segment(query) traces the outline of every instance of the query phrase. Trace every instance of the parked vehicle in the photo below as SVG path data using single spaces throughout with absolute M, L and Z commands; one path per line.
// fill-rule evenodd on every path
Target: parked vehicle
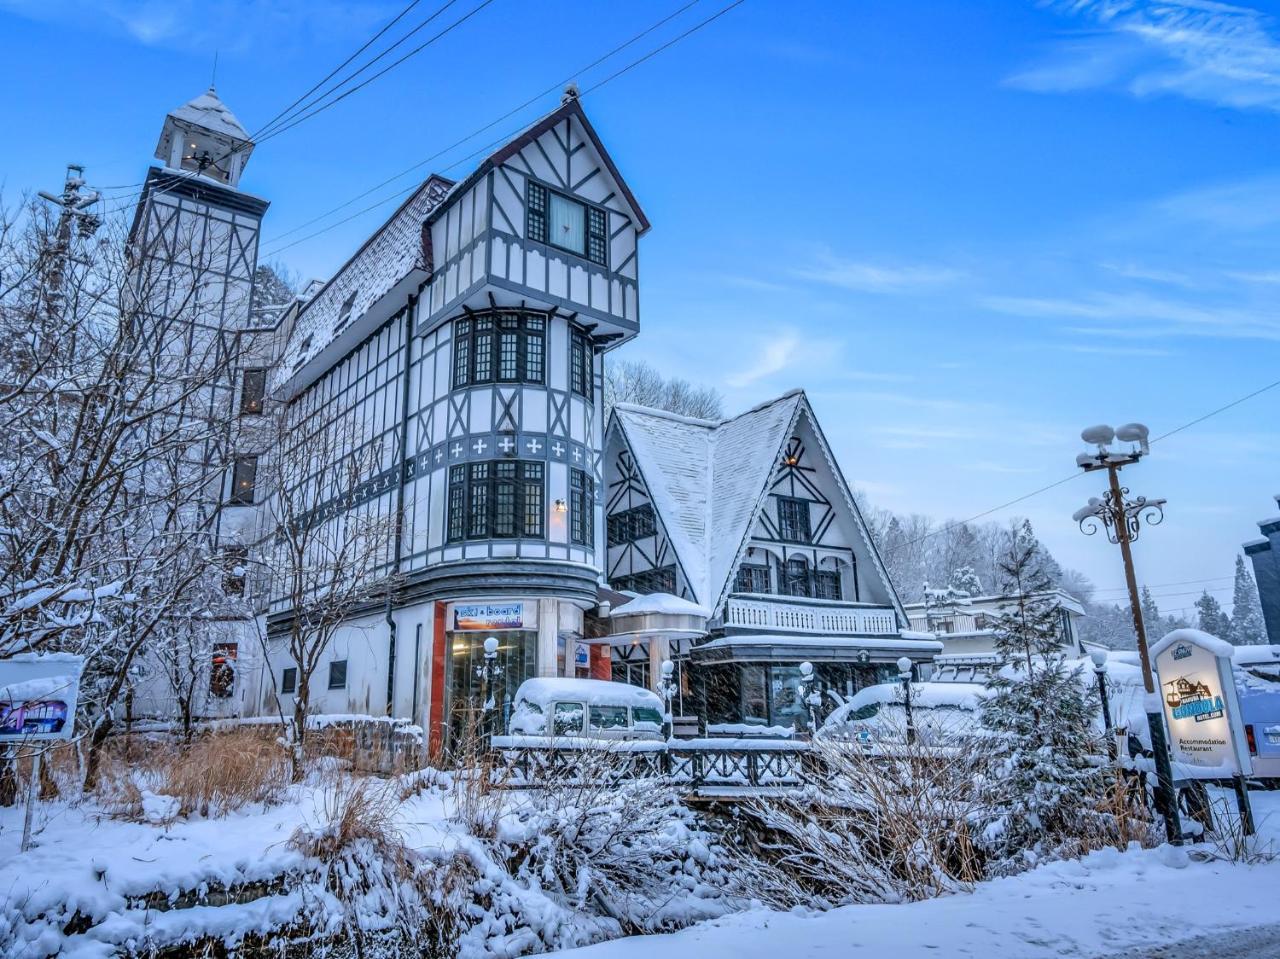
M 1236 648 L 1233 663 L 1242 721 L 1251 756 L 1254 778 L 1280 781 L 1280 645 L 1263 646 L 1241 646 Z
M 911 718 L 917 734 L 917 741 L 926 745 L 941 745 L 952 739 L 980 732 L 979 711 L 983 699 L 992 693 L 982 683 L 920 682 L 911 684 Z M 821 726 L 819 737 L 833 740 L 852 741 L 868 745 L 879 743 L 901 744 L 906 742 L 907 720 L 903 689 L 901 683 L 885 683 L 864 688 L 830 714 Z
M 511 735 L 566 737 L 609 740 L 663 740 L 663 702 L 655 693 L 640 687 L 610 681 L 562 678 L 534 678 L 523 682 L 517 691 L 508 728 Z

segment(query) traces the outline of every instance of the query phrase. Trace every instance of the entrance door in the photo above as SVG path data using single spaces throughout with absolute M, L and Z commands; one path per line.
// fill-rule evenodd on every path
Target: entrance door
M 450 720 L 451 744 L 453 748 L 481 733 L 505 734 L 515 692 L 523 681 L 536 675 L 537 632 L 530 630 L 509 630 L 505 631 L 456 631 L 448 634 L 448 668 L 449 684 L 447 704 Z M 498 640 L 496 663 L 503 671 L 488 691 L 493 704 L 487 718 L 489 729 L 481 729 L 485 720 L 484 641 L 491 636 Z

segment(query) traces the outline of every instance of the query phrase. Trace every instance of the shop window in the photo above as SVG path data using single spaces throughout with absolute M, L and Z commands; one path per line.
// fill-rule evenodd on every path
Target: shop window
M 347 682 L 347 660 L 331 661 L 329 665 L 328 685 L 328 689 L 333 690 L 346 688 Z
M 286 695 L 296 694 L 297 686 L 298 671 L 296 667 L 287 667 L 282 670 L 280 688 L 281 694 Z
M 212 651 L 209 692 L 211 696 L 224 699 L 232 696 L 235 688 L 235 668 L 239 646 L 235 642 L 214 643 Z

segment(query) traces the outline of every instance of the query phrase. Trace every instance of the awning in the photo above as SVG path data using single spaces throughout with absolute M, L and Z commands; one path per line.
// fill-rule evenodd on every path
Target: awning
M 859 664 L 890 663 L 905 655 L 915 661 L 931 661 L 944 648 L 942 643 L 932 639 L 918 639 L 907 636 L 879 636 L 869 637 L 792 634 L 749 635 L 724 636 L 694 647 L 691 651 L 693 662 L 707 664 L 741 662 L 834 662 Z

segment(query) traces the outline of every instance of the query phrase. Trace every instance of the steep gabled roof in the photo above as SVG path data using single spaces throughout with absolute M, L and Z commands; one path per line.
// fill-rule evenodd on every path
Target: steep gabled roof
M 748 544 L 756 520 L 765 505 L 772 480 L 800 416 L 805 414 L 846 506 L 903 623 L 907 621 L 869 531 L 802 390 L 795 390 L 722 422 L 696 419 L 629 404 L 618 404 L 614 410 L 614 423 L 629 447 L 683 571 L 698 602 L 717 613 L 730 590 L 733 574 Z
M 561 106 L 546 115 L 509 141 L 488 157 L 460 183 L 454 194 L 459 195 L 492 169 L 500 165 L 568 117 L 573 117 L 578 121 L 590 143 L 616 185 L 623 199 L 634 215 L 637 222 L 638 233 L 645 233 L 650 227 L 650 222 L 587 117 L 576 95 L 566 97 Z M 443 204 L 440 209 L 432 212 L 431 221 L 442 214 L 447 204 Z

